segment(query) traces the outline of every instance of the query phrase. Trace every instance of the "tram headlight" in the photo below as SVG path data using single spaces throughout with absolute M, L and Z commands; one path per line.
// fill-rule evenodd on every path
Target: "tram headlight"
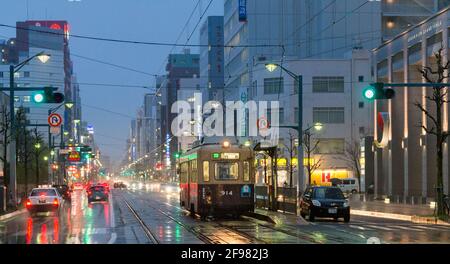
M 229 148 L 230 146 L 231 145 L 229 141 L 225 141 L 222 143 L 222 147 L 225 148 Z

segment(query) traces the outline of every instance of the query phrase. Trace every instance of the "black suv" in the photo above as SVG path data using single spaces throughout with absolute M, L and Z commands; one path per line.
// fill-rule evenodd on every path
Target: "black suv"
M 341 217 L 343 217 L 345 222 L 350 222 L 350 208 L 349 204 L 340 188 L 336 187 L 320 186 L 313 186 L 307 188 L 301 199 L 300 204 L 301 215 L 304 219 L 307 214 L 310 221 L 314 221 L 316 217 L 330 217 L 336 220 Z
M 71 195 L 72 191 L 69 187 L 68 185 L 53 185 L 52 187 L 57 189 L 62 198 L 67 201 L 71 201 Z

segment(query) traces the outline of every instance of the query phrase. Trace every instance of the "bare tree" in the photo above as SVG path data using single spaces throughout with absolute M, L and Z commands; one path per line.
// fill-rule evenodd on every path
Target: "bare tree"
M 3 164 L 3 168 L 4 182 L 5 186 L 8 186 L 9 182 L 8 165 L 7 155 L 8 145 L 10 141 L 11 137 L 10 133 L 11 127 L 10 113 L 6 105 L 2 105 L 0 108 L 0 134 L 2 138 L 0 142 L 2 146 L 3 150 L 3 152 L 0 158 Z
M 437 179 L 437 194 L 436 192 L 437 211 L 438 217 L 445 217 L 444 206 L 443 179 L 443 146 L 449 135 L 449 131 L 444 131 L 442 116 L 444 105 L 448 103 L 447 97 L 448 93 L 446 86 L 440 85 L 432 87 L 432 94 L 424 97 L 433 104 L 435 113 L 430 112 L 425 106 L 418 102 L 414 103 L 426 116 L 430 122 L 426 124 L 421 123 L 420 125 L 427 134 L 435 136 L 436 138 Z M 442 48 L 434 54 L 436 60 L 436 64 L 431 66 L 427 66 L 420 69 L 419 70 L 426 82 L 437 84 L 446 82 L 450 76 L 449 70 L 450 62 L 443 63 L 442 53 L 443 49 Z
M 26 127 L 27 123 L 27 117 L 24 108 L 20 107 L 16 113 L 17 125 L 17 130 L 18 132 L 16 136 L 17 148 L 17 164 L 23 168 L 23 172 L 25 188 L 25 192 L 29 191 L 28 190 L 29 174 L 29 162 L 33 153 L 31 143 L 34 141 L 30 132 Z
M 32 147 L 35 160 L 36 180 L 36 184 L 39 185 L 40 181 L 40 165 L 39 163 L 41 155 L 47 150 L 43 147 L 43 138 L 42 136 L 37 129 L 36 127 L 34 130 L 33 128 L 33 143 L 34 147 L 33 148 Z
M 292 188 L 293 186 L 293 170 L 294 166 L 292 161 L 296 154 L 295 138 L 292 132 L 290 130 L 289 135 L 289 146 L 286 146 L 286 148 L 289 153 L 289 176 L 289 187 Z
M 359 189 L 360 191 L 361 189 L 361 166 L 360 161 L 361 155 L 361 151 L 359 142 L 355 141 L 351 142 L 346 142 L 346 146 L 344 150 L 344 155 L 339 157 L 338 159 L 346 162 L 348 167 L 352 168 L 353 172 L 354 172 L 357 179 L 358 179 Z
M 307 169 L 308 175 L 308 181 L 309 185 L 312 185 L 312 176 L 315 171 L 320 168 L 323 161 L 322 157 L 320 155 L 317 160 L 312 160 L 312 156 L 317 152 L 319 145 L 320 141 L 318 140 L 312 140 L 313 133 L 312 135 L 311 131 L 311 127 L 304 132 L 303 139 L 304 151 L 306 155 L 307 160 L 305 164 L 305 168 Z M 297 162 L 305 162 L 300 160 Z

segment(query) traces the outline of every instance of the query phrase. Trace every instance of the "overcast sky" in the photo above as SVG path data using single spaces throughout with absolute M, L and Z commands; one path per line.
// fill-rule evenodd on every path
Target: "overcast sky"
M 16 21 L 33 20 L 67 20 L 71 27 L 72 34 L 144 41 L 167 42 L 174 43 L 188 19 L 198 0 L 12 0 L 2 0 L 0 23 L 14 26 Z M 143 95 L 149 91 L 139 88 L 129 88 L 94 86 L 81 86 L 83 119 L 93 125 L 95 129 L 95 139 L 104 154 L 110 155 L 114 162 L 121 159 L 125 152 L 125 142 L 129 133 L 131 117 L 135 116 L 136 110 L 143 102 Z M 102 42 L 74 38 L 70 38 L 70 49 L 72 53 L 128 67 L 152 74 L 163 74 L 165 66 L 164 62 L 171 47 L 144 46 Z M 72 56 L 74 64 L 74 70 L 80 83 L 95 83 L 141 85 L 154 86 L 155 81 L 153 77 L 97 63 Z M 184 44 L 210 0 L 202 0 L 181 37 L 179 43 Z M 205 15 L 223 15 L 223 0 L 214 0 Z M 0 27 L 0 39 L 15 36 L 15 30 Z M 198 36 L 199 26 L 189 43 L 198 44 Z M 93 107 L 102 108 L 119 114 L 99 110 Z M 199 52 L 196 47 L 191 52 Z M 181 48 L 173 50 L 179 52 Z

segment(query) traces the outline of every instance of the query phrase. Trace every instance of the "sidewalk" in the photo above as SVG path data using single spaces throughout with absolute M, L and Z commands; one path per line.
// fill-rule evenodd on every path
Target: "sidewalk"
M 18 209 L 18 210 L 10 212 L 6 212 L 5 214 L 0 214 L 0 221 L 1 221 L 14 217 L 18 215 L 26 212 L 26 209 Z
M 438 220 L 434 217 L 434 209 L 428 205 L 420 204 L 415 205 L 399 203 L 386 203 L 383 201 L 361 201 L 357 199 L 350 199 L 351 215 L 367 216 L 407 221 L 410 221 L 416 223 L 428 223 L 437 224 L 450 225 L 449 223 Z

